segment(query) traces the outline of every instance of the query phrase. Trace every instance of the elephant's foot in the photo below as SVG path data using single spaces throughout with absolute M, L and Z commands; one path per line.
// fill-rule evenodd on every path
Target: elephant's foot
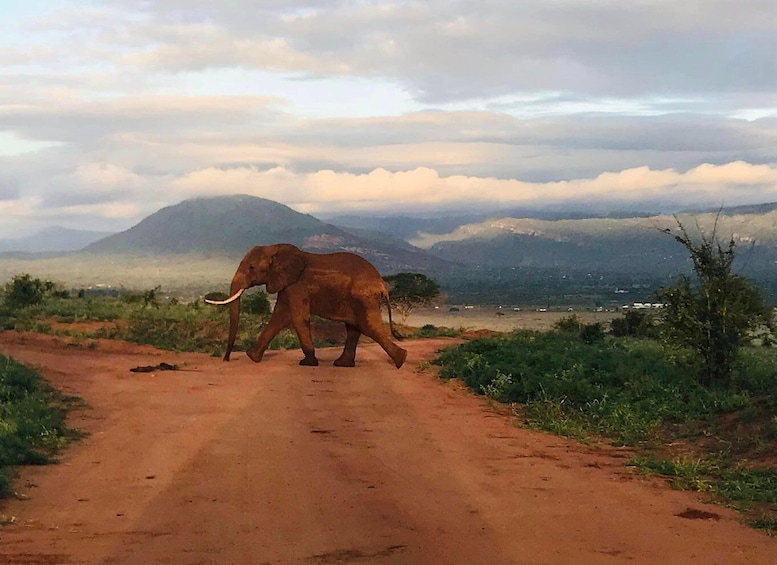
M 404 348 L 399 348 L 399 354 L 392 358 L 398 370 L 403 365 L 406 360 L 407 356 L 407 350 L 403 349 Z
M 318 366 L 319 362 L 317 358 L 313 355 L 306 355 L 299 363 L 300 366 Z
M 337 367 L 355 367 L 355 358 L 349 358 L 342 356 L 334 361 L 333 365 Z
M 257 351 L 256 349 L 252 348 L 246 351 L 247 356 L 253 361 L 257 363 L 261 361 L 263 357 L 264 351 Z

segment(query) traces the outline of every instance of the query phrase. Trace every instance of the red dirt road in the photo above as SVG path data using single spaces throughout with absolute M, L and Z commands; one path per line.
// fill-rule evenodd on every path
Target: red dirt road
M 230 364 L 205 355 L 162 352 L 149 348 L 102 341 L 97 349 L 68 346 L 50 337 L 6 332 L 0 335 L 0 353 L 37 366 L 58 388 L 83 398 L 89 406 L 73 415 L 73 424 L 91 434 L 65 451 L 59 465 L 24 469 L 18 487 L 27 500 L 9 500 L 0 507 L 0 513 L 16 521 L 0 529 L 0 564 L 118 563 L 123 564 L 316 564 L 341 563 L 450 564 L 692 563 L 696 564 L 777 564 L 777 540 L 741 525 L 731 510 L 702 504 L 690 493 L 672 491 L 658 481 L 640 478 L 623 465 L 629 454 L 615 449 L 590 447 L 516 427 L 508 415 L 492 410 L 480 399 L 417 368 L 419 362 L 430 359 L 447 340 L 408 341 L 409 362 L 398 372 L 375 345 L 361 345 L 356 369 L 332 368 L 339 349 L 319 349 L 320 368 L 297 367 L 300 352 L 269 353 L 259 366 L 238 353 Z M 179 364 L 184 370 L 131 374 L 130 367 L 163 363 Z M 717 518 L 691 520 L 678 516 L 690 508 L 714 514 Z

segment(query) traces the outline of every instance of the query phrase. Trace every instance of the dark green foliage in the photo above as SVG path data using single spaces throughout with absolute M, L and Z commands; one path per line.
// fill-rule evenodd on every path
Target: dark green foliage
M 613 336 L 618 337 L 641 337 L 654 338 L 658 337 L 658 331 L 654 314 L 650 311 L 644 310 L 626 310 L 622 316 L 618 318 L 614 318 L 610 323 L 610 331 Z
M 160 285 L 150 289 L 138 293 L 123 293 L 121 296 L 122 301 L 128 304 L 141 304 L 145 307 L 153 306 L 158 309 L 159 305 L 157 294 L 161 289 Z
M 584 436 L 590 433 L 608 435 L 623 444 L 650 439 L 662 422 L 682 422 L 716 413 L 743 409 L 750 401 L 748 394 L 736 392 L 709 390 L 693 379 L 687 368 L 669 361 L 658 343 L 643 341 L 628 342 L 604 339 L 597 331 L 591 330 L 595 338 L 587 341 L 577 334 L 558 332 L 545 333 L 517 332 L 509 335 L 477 339 L 442 353 L 435 363 L 442 365 L 440 375 L 444 378 L 459 378 L 474 390 L 500 401 L 525 403 L 526 415 L 534 425 L 570 435 Z
M 244 295 L 241 299 L 241 312 L 256 315 L 269 315 L 271 310 L 268 295 L 264 292 L 260 291 Z
M 553 324 L 553 328 L 558 331 L 567 333 L 580 334 L 581 331 L 584 324 L 581 318 L 576 314 L 572 314 L 561 318 Z
M 658 297 L 666 306 L 662 310 L 662 330 L 668 342 L 689 348 L 696 356 L 700 368 L 699 377 L 703 384 L 720 386 L 729 384 L 737 356 L 751 331 L 762 325 L 772 326 L 772 313 L 762 298 L 759 289 L 744 277 L 731 273 L 736 247 L 733 237 L 724 247 L 714 233 L 709 237 L 703 234 L 696 242 L 678 221 L 679 234 L 670 234 L 690 252 L 696 281 L 694 285 L 688 277 L 682 277 L 675 285 L 659 290 Z
M 43 381 L 39 374 L 9 358 L 0 355 L 0 496 L 6 496 L 11 490 L 12 467 L 17 465 L 32 464 L 43 464 L 49 462 L 51 457 L 74 433 L 64 426 L 65 399 Z
M 572 314 L 559 319 L 553 326 L 555 330 L 564 333 L 577 336 L 586 343 L 591 343 L 603 340 L 605 336 L 604 329 L 600 323 L 585 324 L 577 314 Z
M 4 301 L 6 306 L 12 310 L 38 305 L 43 302 L 44 298 L 56 290 L 56 285 L 54 282 L 31 277 L 29 274 L 21 274 L 13 277 L 12 280 L 5 285 L 5 296 Z
M 388 287 L 392 306 L 401 314 L 403 324 L 413 309 L 429 304 L 440 295 L 441 291 L 436 281 L 420 273 L 404 272 L 384 277 Z
M 461 335 L 463 328 L 456 329 L 444 327 L 438 327 L 432 324 L 426 324 L 414 333 L 412 337 L 421 338 L 444 337 L 455 337 Z
M 728 388 L 703 386 L 682 356 L 671 355 L 655 340 L 616 339 L 608 338 L 584 341 L 579 333 L 558 331 L 546 333 L 519 332 L 474 340 L 442 352 L 436 363 L 442 365 L 440 375 L 445 378 L 459 378 L 475 391 L 497 401 L 521 403 L 521 412 L 529 425 L 558 434 L 581 438 L 608 436 L 619 444 L 638 445 L 643 455 L 632 464 L 641 468 L 671 477 L 675 487 L 713 493 L 757 517 L 758 527 L 773 529 L 777 513 L 777 470 L 773 467 L 747 468 L 748 459 L 762 454 L 771 462 L 777 439 L 777 353 L 756 347 L 745 348 L 738 359 Z M 687 450 L 697 437 L 702 455 L 695 458 L 667 458 L 662 452 L 679 437 Z M 561 327 L 575 327 L 566 319 Z

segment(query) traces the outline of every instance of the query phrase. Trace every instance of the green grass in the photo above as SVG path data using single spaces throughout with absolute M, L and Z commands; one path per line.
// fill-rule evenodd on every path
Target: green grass
M 14 467 L 20 465 L 34 465 L 50 463 L 58 450 L 77 434 L 65 426 L 64 421 L 65 414 L 76 399 L 64 397 L 46 383 L 37 372 L 9 358 L 0 355 L 0 497 L 6 496 L 12 492 L 12 481 L 14 474 Z

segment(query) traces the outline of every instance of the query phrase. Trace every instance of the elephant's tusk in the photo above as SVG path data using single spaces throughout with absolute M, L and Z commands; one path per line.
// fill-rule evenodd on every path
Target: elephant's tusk
M 227 299 L 222 301 L 218 301 L 206 299 L 205 300 L 206 303 L 214 305 L 225 305 L 230 303 L 238 299 L 246 289 L 242 288 L 232 296 Z

